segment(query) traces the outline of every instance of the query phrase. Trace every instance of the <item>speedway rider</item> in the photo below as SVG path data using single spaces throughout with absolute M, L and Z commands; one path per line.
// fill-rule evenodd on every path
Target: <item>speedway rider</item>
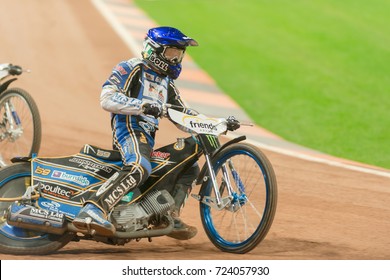
M 104 110 L 111 112 L 111 121 L 113 133 L 113 148 L 120 151 L 124 165 L 121 171 L 117 172 L 89 198 L 73 222 L 74 226 L 80 229 L 90 229 L 95 230 L 97 234 L 109 236 L 115 233 L 115 227 L 107 219 L 107 215 L 119 201 L 126 198 L 125 195 L 131 191 L 136 192 L 138 186 L 145 182 L 151 172 L 150 158 L 155 142 L 155 136 L 162 111 L 161 104 L 166 103 L 182 106 L 184 112 L 186 107 L 180 96 L 174 82 L 180 75 L 182 68 L 181 64 L 187 46 L 198 46 L 197 42 L 177 29 L 170 27 L 157 27 L 149 30 L 145 38 L 142 54 L 142 59 L 136 58 L 121 62 L 115 66 L 110 76 L 104 84 L 101 93 L 101 105 Z M 176 208 L 179 210 L 191 189 L 191 184 L 199 172 L 199 167 L 194 165 L 175 187 L 174 197 Z M 186 224 L 177 217 L 174 220 L 174 229 L 169 236 L 178 239 L 189 239 L 196 235 L 197 229 Z

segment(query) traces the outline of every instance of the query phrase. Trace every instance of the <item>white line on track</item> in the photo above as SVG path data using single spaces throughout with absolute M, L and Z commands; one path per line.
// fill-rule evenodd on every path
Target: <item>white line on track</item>
M 125 43 L 133 53 L 139 53 L 143 50 L 142 49 L 136 41 L 131 35 L 129 31 L 125 28 L 112 12 L 107 7 L 106 3 L 103 2 L 105 1 L 99 0 L 92 0 L 92 2 L 100 13 L 101 13 L 108 22 L 119 36 Z
M 332 166 L 343 168 L 350 170 L 361 172 L 374 175 L 390 178 L 390 172 L 385 170 L 381 170 L 373 169 L 361 166 L 352 165 L 335 160 L 327 159 L 315 156 L 314 154 L 312 155 L 304 154 L 297 151 L 286 149 L 281 148 L 277 146 L 274 146 L 251 140 L 248 139 L 247 141 L 252 144 L 260 147 L 267 150 L 286 155 L 314 162 L 326 164 Z M 106 5 L 103 0 L 91 0 L 97 9 L 104 17 L 123 41 L 128 46 L 132 53 L 141 53 L 141 47 L 132 36 L 128 29 L 126 29 Z
M 246 141 L 254 145 L 270 151 L 305 160 L 329 165 L 355 171 L 366 173 L 379 176 L 390 178 L 390 172 L 383 170 L 372 169 L 366 167 L 353 165 L 341 162 L 342 161 L 333 160 L 315 156 L 314 154 L 312 155 L 301 153 L 300 152 L 266 144 L 248 139 Z

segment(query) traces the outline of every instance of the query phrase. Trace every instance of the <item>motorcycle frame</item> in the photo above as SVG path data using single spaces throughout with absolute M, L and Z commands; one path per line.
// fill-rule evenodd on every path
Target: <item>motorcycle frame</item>
M 213 162 L 218 155 L 227 147 L 235 143 L 245 140 L 246 136 L 241 136 L 231 140 L 222 145 L 219 143 L 219 135 L 203 133 L 191 133 L 191 136 L 184 138 L 179 138 L 178 142 L 161 147 L 154 151 L 173 154 L 173 166 L 163 166 L 164 169 L 152 174 L 144 184 L 140 187 L 140 191 L 131 201 L 123 204 L 133 204 L 153 189 L 157 190 L 166 189 L 170 194 L 174 187 L 176 182 L 185 171 L 193 165 L 203 154 L 205 157 L 205 162 L 202 167 L 201 171 L 193 183 L 197 185 L 211 180 L 213 190 L 216 198 L 209 196 L 205 197 L 201 195 L 202 187 L 199 191 L 198 195 L 191 195 L 197 200 L 216 209 L 221 210 L 233 199 L 232 195 L 233 189 L 229 177 L 226 165 L 222 166 L 223 185 L 218 186 L 216 175 L 213 168 Z M 85 150 L 89 150 L 84 147 L 79 154 L 74 155 L 67 157 L 43 158 L 37 157 L 32 159 L 31 180 L 33 186 L 38 186 L 40 182 L 47 183 L 47 181 L 35 172 L 38 167 L 43 168 L 51 168 L 53 172 L 58 168 L 58 161 L 74 156 L 80 155 L 84 150 L 84 156 L 100 159 L 95 155 L 88 154 Z M 70 206 L 82 207 L 82 203 L 73 198 L 69 199 L 70 204 L 60 200 L 56 197 L 38 190 L 39 194 L 39 198 L 35 199 L 35 206 L 39 208 L 46 209 L 43 202 L 48 202 L 61 203 L 66 208 Z M 172 223 L 170 222 L 167 228 L 160 230 L 147 233 L 148 237 L 166 235 L 171 229 Z M 143 233 L 122 232 L 114 236 L 120 238 L 137 238 L 143 236 Z M 114 155 L 118 169 L 122 166 L 117 162 L 121 158 L 118 151 L 104 150 Z M 73 214 L 60 210 L 66 216 L 68 221 L 72 219 L 78 211 L 74 209 Z M 174 146 L 180 141 L 183 141 L 185 148 L 182 150 Z M 73 232 L 79 231 L 73 227 L 71 223 L 68 223 L 67 230 Z M 221 196 L 222 187 L 227 188 L 228 195 L 224 197 Z M 83 191 L 86 193 L 98 186 L 91 187 L 87 186 Z M 62 164 L 65 171 L 72 166 L 68 165 Z M 114 160 L 112 159 L 105 163 L 114 164 Z M 233 165 L 230 161 L 229 166 Z M 37 177 L 41 179 L 36 181 Z M 27 160 L 23 158 L 21 161 Z M 80 171 L 80 175 L 84 174 Z M 51 180 L 53 178 L 45 178 Z

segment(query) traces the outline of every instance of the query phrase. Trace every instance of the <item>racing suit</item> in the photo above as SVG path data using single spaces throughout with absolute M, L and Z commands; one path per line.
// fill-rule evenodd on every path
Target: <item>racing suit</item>
M 142 105 L 146 103 L 156 103 L 160 104 L 167 103 L 182 106 L 184 112 L 186 107 L 181 99 L 172 79 L 167 76 L 160 75 L 145 65 L 141 59 L 135 58 L 121 62 L 115 66 L 110 76 L 103 85 L 100 99 L 102 108 L 111 113 L 111 122 L 113 133 L 113 145 L 121 154 L 124 165 L 121 171 L 116 174 L 111 178 L 86 202 L 93 203 L 107 214 L 126 194 L 141 184 L 147 179 L 151 172 L 150 156 L 155 143 L 155 136 L 159 123 L 159 118 L 142 114 Z M 187 192 L 200 169 L 197 165 L 192 168 L 193 175 L 189 177 L 189 182 L 179 182 L 187 188 L 184 192 Z M 175 204 L 182 204 L 181 201 Z

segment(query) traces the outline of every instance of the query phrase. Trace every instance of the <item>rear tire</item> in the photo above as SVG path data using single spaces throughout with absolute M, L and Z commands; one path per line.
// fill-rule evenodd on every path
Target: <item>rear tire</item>
M 54 252 L 63 247 L 73 239 L 73 234 L 67 233 L 63 235 L 59 235 L 44 233 L 16 227 L 9 225 L 4 217 L 0 217 L 0 253 L 19 255 L 42 255 Z M 30 163 L 17 163 L 0 169 L 0 197 L 4 198 L 17 197 L 23 195 L 26 189 L 26 186 L 29 186 L 31 182 L 31 170 Z M 0 202 L 0 213 L 4 213 L 12 203 L 10 202 Z

